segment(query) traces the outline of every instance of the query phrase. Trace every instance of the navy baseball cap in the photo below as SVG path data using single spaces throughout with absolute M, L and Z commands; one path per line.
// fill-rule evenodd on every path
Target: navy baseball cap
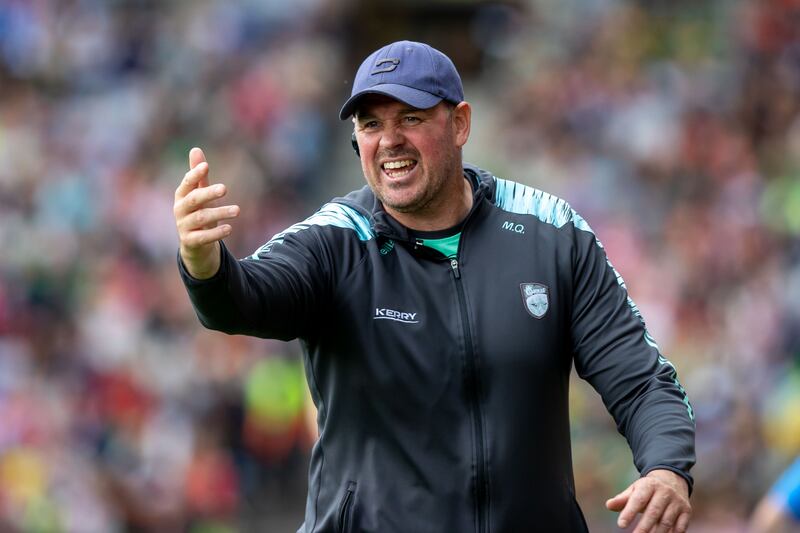
M 360 98 L 367 94 L 383 94 L 419 109 L 429 109 L 444 100 L 457 104 L 464 100 L 462 82 L 453 62 L 443 53 L 426 44 L 412 41 L 398 41 L 385 46 L 374 52 L 363 61 L 356 74 L 350 98 L 344 103 L 339 115 L 341 120 L 345 120 L 353 114 Z

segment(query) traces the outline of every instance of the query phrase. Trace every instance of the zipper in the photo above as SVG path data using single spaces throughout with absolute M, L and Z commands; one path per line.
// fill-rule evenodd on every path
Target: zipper
M 451 268 L 454 274 L 455 279 L 460 280 L 461 278 L 458 260 L 455 258 L 451 258 L 450 262 Z M 459 292 L 459 305 L 464 305 L 462 300 L 463 296 L 461 292 Z M 462 291 L 459 284 L 459 291 Z
M 340 505 L 339 509 L 337 526 L 339 533 L 347 533 L 350 529 L 350 514 L 349 512 L 352 505 L 353 496 L 356 488 L 356 483 L 352 481 L 348 481 L 347 488 Z
M 450 258 L 450 266 L 455 279 L 462 323 L 465 335 L 466 351 L 466 371 L 468 392 L 470 399 L 473 420 L 474 436 L 476 443 L 477 467 L 475 492 L 476 516 L 478 527 L 477 532 L 482 533 L 488 530 L 485 524 L 485 515 L 484 508 L 489 496 L 487 479 L 483 421 L 480 408 L 480 390 L 477 372 L 477 363 L 471 336 L 465 296 L 458 259 Z

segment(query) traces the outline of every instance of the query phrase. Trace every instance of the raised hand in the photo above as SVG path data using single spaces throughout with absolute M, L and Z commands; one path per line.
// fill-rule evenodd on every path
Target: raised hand
M 238 217 L 240 210 L 238 205 L 213 206 L 213 202 L 225 196 L 227 191 L 224 184 L 209 185 L 208 178 L 209 166 L 201 149 L 196 147 L 189 150 L 189 170 L 176 190 L 173 210 L 179 237 L 180 255 L 190 275 L 198 279 L 207 279 L 216 274 L 220 265 L 220 248 L 219 241 L 231 234 L 233 228 L 228 224 L 218 224 L 222 221 Z

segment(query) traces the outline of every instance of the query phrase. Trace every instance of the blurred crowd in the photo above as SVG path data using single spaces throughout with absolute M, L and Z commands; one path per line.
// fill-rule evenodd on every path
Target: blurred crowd
M 698 427 L 694 531 L 743 531 L 755 502 L 800 449 L 800 2 L 792 0 L 684 1 L 563 0 L 463 1 L 398 3 L 321 0 L 266 1 L 0 0 L 0 531 L 51 532 L 191 531 L 195 532 L 294 531 L 303 520 L 308 454 L 316 429 L 297 344 L 212 333 L 199 326 L 176 272 L 177 239 L 171 209 L 174 189 L 187 168 L 188 148 L 205 148 L 215 181 L 225 182 L 242 213 L 227 244 L 238 256 L 248 255 L 272 235 L 311 213 L 330 196 L 361 186 L 360 168 L 348 149 L 349 128 L 336 117 L 362 55 L 396 38 L 425 39 L 455 58 L 476 113 L 465 158 L 498 174 L 565 197 L 592 225 L 690 396 Z M 577 379 L 573 387 L 574 457 L 579 499 L 593 531 L 612 531 L 615 518 L 603 504 L 635 476 L 628 449 L 594 392 Z

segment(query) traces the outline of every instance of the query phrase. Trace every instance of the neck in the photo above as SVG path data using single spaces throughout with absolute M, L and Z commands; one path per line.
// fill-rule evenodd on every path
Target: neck
M 407 228 L 419 231 L 436 231 L 450 228 L 458 224 L 465 218 L 472 206 L 474 199 L 472 187 L 469 181 L 462 176 L 455 187 L 451 195 L 444 195 L 445 199 L 443 205 L 431 205 L 419 212 L 399 212 L 385 205 L 385 211 Z

